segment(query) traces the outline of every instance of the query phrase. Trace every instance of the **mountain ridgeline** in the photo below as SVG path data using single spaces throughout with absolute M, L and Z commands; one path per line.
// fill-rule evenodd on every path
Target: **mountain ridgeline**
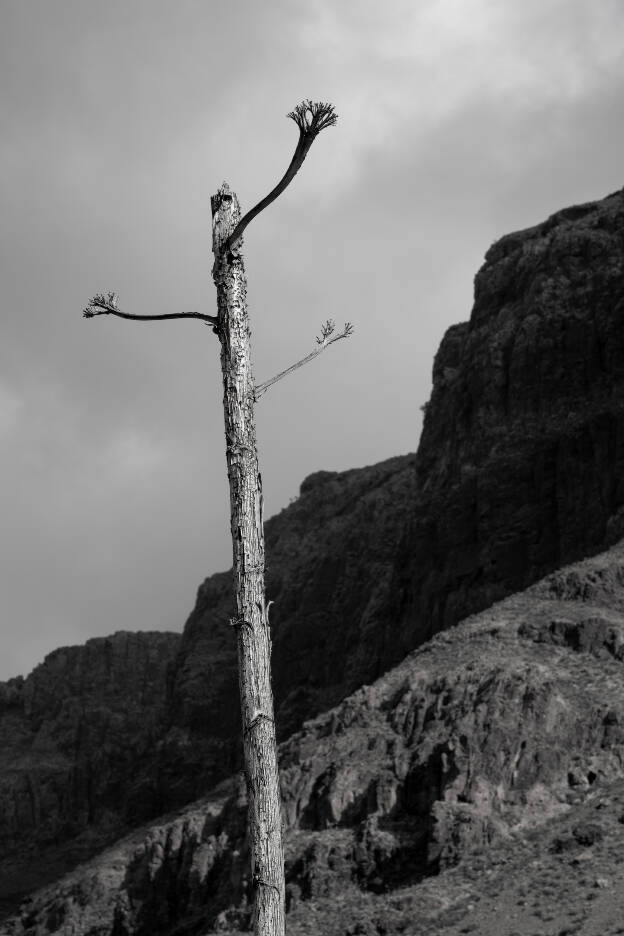
M 475 299 L 470 321 L 449 328 L 433 363 L 433 389 L 417 454 L 394 458 L 370 467 L 338 473 L 320 471 L 304 480 L 298 500 L 266 523 L 268 599 L 272 599 L 273 665 L 279 736 L 283 738 L 363 684 L 370 683 L 437 632 L 533 582 L 554 569 L 604 548 L 624 535 L 624 192 L 619 192 L 601 201 L 565 209 L 538 226 L 501 238 L 489 251 L 475 281 Z M 210 577 L 199 590 L 197 604 L 185 628 L 172 677 L 171 718 L 198 754 L 195 796 L 205 790 L 207 753 L 218 736 L 226 747 L 237 731 L 235 650 L 225 625 L 231 613 L 230 574 Z
M 432 392 L 417 453 L 341 473 L 318 471 L 303 482 L 298 500 L 266 522 L 267 598 L 272 601 L 273 668 L 279 738 L 285 743 L 302 725 L 378 679 L 433 636 L 563 566 L 611 546 L 624 536 L 624 194 L 623 190 L 599 201 L 562 210 L 537 226 L 505 236 L 491 247 L 475 279 L 475 298 L 470 320 L 448 329 L 434 361 Z M 192 802 L 240 767 L 236 647 L 228 621 L 233 611 L 230 573 L 218 573 L 200 585 L 196 604 L 182 634 L 119 634 L 53 653 L 27 678 L 0 684 L 0 737 L 4 752 L 0 773 L 0 898 L 13 910 L 19 896 L 53 879 L 142 823 Z M 451 832 L 441 834 L 444 783 L 440 775 L 421 804 L 417 854 L 408 859 L 415 874 L 451 852 L 460 826 L 449 819 Z M 301 828 L 315 829 L 327 821 L 345 825 L 344 807 L 307 791 Z M 396 854 L 382 874 L 373 860 L 370 870 L 353 872 L 361 882 L 393 880 Z M 365 798 L 347 814 L 350 823 L 363 822 L 377 807 Z M 53 933 L 39 921 L 18 932 Z M 136 920 L 113 932 L 142 933 Z M 435 812 L 437 838 L 426 831 Z M 231 805 L 229 813 L 240 823 L 240 810 Z M 409 796 L 420 797 L 412 777 Z M 336 862 L 352 861 L 338 849 Z

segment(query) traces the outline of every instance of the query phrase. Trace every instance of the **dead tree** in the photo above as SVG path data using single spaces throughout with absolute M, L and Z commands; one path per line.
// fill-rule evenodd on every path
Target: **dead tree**
M 252 219 L 280 195 L 297 173 L 319 131 L 336 124 L 337 116 L 332 105 L 305 101 L 288 115 L 299 127 L 299 139 L 289 167 L 274 189 L 242 218 L 236 195 L 225 182 L 212 198 L 214 267 L 212 272 L 217 291 L 217 316 L 194 312 L 153 315 L 135 315 L 121 311 L 115 293 L 95 295 L 84 311 L 85 318 L 109 314 L 133 320 L 197 319 L 209 325 L 220 341 L 227 466 L 229 479 L 236 615 L 230 619 L 237 640 L 245 773 L 248 797 L 248 816 L 254 898 L 254 932 L 260 936 L 284 936 L 284 872 L 281 830 L 281 808 L 270 665 L 271 641 L 264 578 L 265 563 L 262 484 L 258 464 L 254 409 L 256 401 L 270 386 L 326 349 L 329 345 L 351 334 L 352 328 L 349 323 L 336 335 L 333 320 L 326 321 L 314 351 L 271 379 L 255 386 L 251 366 L 250 332 L 246 296 L 246 278 L 241 250 L 243 232 Z

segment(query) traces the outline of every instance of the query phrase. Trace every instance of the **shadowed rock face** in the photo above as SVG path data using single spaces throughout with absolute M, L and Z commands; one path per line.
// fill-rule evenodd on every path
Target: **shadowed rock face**
M 49 654 L 27 679 L 16 679 L 0 685 L 0 839 L 3 848 L 0 863 L 0 899 L 50 879 L 120 835 L 126 829 L 162 812 L 165 806 L 154 765 L 157 739 L 163 735 L 167 668 L 180 641 L 179 635 L 164 633 L 117 633 L 110 637 L 90 640 L 84 646 L 63 648 Z M 41 859 L 43 848 L 50 852 Z
M 434 876 L 480 855 L 489 871 L 541 840 L 537 854 L 563 854 L 566 860 L 558 875 L 570 876 L 570 862 L 581 850 L 595 847 L 622 814 L 624 763 L 624 545 L 559 573 L 436 636 L 373 684 L 361 688 L 335 708 L 312 719 L 280 746 L 289 933 L 330 932 L 336 936 L 367 907 L 370 933 L 370 918 L 386 917 L 384 933 L 412 932 L 414 919 L 435 918 L 443 892 L 452 892 L 452 878 L 431 891 Z M 133 834 L 33 898 L 6 928 L 14 936 L 46 936 L 53 933 L 80 936 L 170 936 L 248 927 L 251 892 L 245 826 L 244 783 L 233 777 L 202 801 Z M 598 809 L 608 808 L 613 784 L 620 788 L 619 809 L 606 824 L 590 804 L 598 796 Z M 621 854 L 613 847 L 600 872 L 609 880 L 618 870 Z
M 331 706 L 360 685 L 372 681 L 433 634 L 561 566 L 615 542 L 624 530 L 624 194 L 619 192 L 601 201 L 565 209 L 533 228 L 505 236 L 491 247 L 475 280 L 475 300 L 470 321 L 448 329 L 434 362 L 433 388 L 418 452 L 365 468 L 340 473 L 318 472 L 302 482 L 299 500 L 266 523 L 268 597 L 276 602 L 271 608 L 274 680 L 280 738 L 287 737 L 304 719 Z M 186 628 L 173 677 L 172 714 L 181 740 L 197 752 L 196 796 L 214 776 L 213 766 L 206 771 L 216 734 L 223 739 L 222 755 L 233 764 L 227 737 L 237 738 L 236 675 L 231 637 L 224 626 L 232 607 L 227 576 L 210 577 L 200 589 L 197 606 Z
M 415 562 L 406 559 L 408 578 L 414 587 L 414 618 L 430 615 L 435 630 L 537 578 L 545 572 L 596 550 L 624 534 L 621 515 L 624 491 L 624 194 L 619 192 L 601 201 L 563 210 L 536 227 L 508 235 L 493 245 L 475 279 L 475 300 L 470 321 L 450 328 L 443 340 L 434 363 L 433 392 L 427 409 L 418 457 L 419 507 L 415 513 Z
M 470 321 L 448 329 L 434 363 L 433 386 L 418 453 L 343 473 L 319 471 L 304 480 L 298 500 L 266 523 L 268 599 L 272 599 L 273 666 L 279 737 L 283 739 L 363 685 L 371 683 L 431 636 L 567 563 L 605 547 L 624 533 L 624 193 L 619 192 L 601 201 L 560 211 L 541 225 L 502 238 L 490 249 L 475 281 L 475 301 Z M 233 611 L 229 572 L 205 580 L 179 643 L 173 635 L 136 635 L 137 647 L 117 654 L 98 641 L 51 656 L 27 681 L 4 684 L 0 724 L 7 766 L 0 787 L 0 828 L 5 849 L 14 850 L 18 825 L 39 849 L 40 862 L 10 860 L 20 871 L 4 892 L 24 890 L 87 855 L 116 834 L 162 812 L 191 802 L 240 763 L 238 696 L 235 638 L 227 622 Z M 577 634 L 551 622 L 535 639 L 596 645 L 610 641 L 601 625 L 586 624 Z M 302 823 L 331 821 L 341 794 L 324 797 L 312 796 Z M 354 816 L 368 808 L 366 797 L 348 805 Z M 437 754 L 440 765 L 454 762 L 443 746 Z M 333 788 L 330 774 L 319 781 L 319 790 Z M 108 639 L 131 647 L 131 634 Z
M 568 426 L 596 416 L 616 404 L 624 381 L 624 350 L 622 281 L 624 274 L 624 194 L 620 191 L 604 200 L 562 210 L 540 225 L 504 237 L 491 247 L 475 280 L 475 301 L 470 321 L 452 327 L 445 336 L 434 363 L 434 386 L 421 443 L 419 473 L 425 484 L 431 476 L 451 482 L 497 455 L 520 448 L 534 437 L 553 432 L 566 436 Z

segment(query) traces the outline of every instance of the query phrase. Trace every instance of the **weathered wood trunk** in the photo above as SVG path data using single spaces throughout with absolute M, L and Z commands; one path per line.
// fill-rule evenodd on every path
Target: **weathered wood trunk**
M 246 299 L 246 281 L 243 260 L 239 253 L 240 241 L 222 256 L 220 248 L 241 218 L 237 197 L 225 183 L 212 198 L 214 267 L 213 276 L 217 289 L 218 311 L 218 331 L 221 347 L 227 461 L 230 495 L 233 560 L 237 615 L 233 622 L 237 633 L 240 696 L 242 715 L 245 770 L 248 799 L 248 815 L 255 908 L 254 930 L 257 936 L 284 936 L 284 871 L 281 828 L 281 809 L 270 663 L 271 641 L 265 600 L 263 502 L 255 433 L 254 390 L 250 350 L 250 332 Z

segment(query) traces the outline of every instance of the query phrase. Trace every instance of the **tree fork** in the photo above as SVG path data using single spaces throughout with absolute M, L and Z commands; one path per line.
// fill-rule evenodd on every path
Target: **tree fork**
M 225 182 L 212 198 L 214 268 L 213 276 L 217 291 L 218 323 L 216 330 L 220 340 L 227 465 L 229 479 L 234 575 L 238 618 L 234 622 L 243 622 L 245 626 L 236 627 L 245 770 L 247 789 L 255 920 L 254 931 L 261 936 L 284 936 L 284 870 L 281 825 L 281 806 L 271 676 L 271 639 L 265 602 L 263 501 L 257 451 L 254 410 L 255 398 L 251 361 L 250 332 L 246 295 L 246 279 L 239 238 L 234 250 L 225 245 L 240 220 L 240 209 L 237 197 Z

